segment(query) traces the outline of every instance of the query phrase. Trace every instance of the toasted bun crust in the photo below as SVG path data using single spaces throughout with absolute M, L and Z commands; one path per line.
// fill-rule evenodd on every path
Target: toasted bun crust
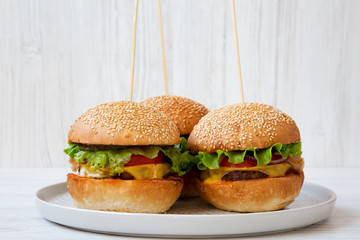
M 198 197 L 200 196 L 197 190 L 196 186 L 197 172 L 193 170 L 189 171 L 191 172 L 185 174 L 182 178 L 184 182 L 184 184 L 180 197 L 183 198 L 191 198 Z
M 283 177 L 267 178 L 251 180 L 228 182 L 223 181 L 215 183 L 205 183 L 198 180 L 197 182 L 200 195 L 203 199 L 213 205 L 217 208 L 228 211 L 245 212 L 260 212 L 278 210 L 283 208 L 292 203 L 299 194 L 304 180 L 304 173 L 299 174 L 289 174 Z
M 141 102 L 143 104 L 148 106 L 153 107 L 166 114 L 176 125 L 180 131 L 180 135 L 186 135 L 190 134 L 193 128 L 199 121 L 202 117 L 206 115 L 209 111 L 206 107 L 199 103 L 188 98 L 177 96 L 173 96 L 158 96 L 149 98 Z
M 194 128 L 188 139 L 187 147 L 191 152 L 196 153 L 200 151 L 211 153 L 221 150 L 225 151 L 244 150 L 250 147 L 254 147 L 259 149 L 269 147 L 276 143 L 288 144 L 300 141 L 300 135 L 299 130 L 296 124 L 289 116 L 277 109 L 268 105 L 257 103 L 247 103 L 243 104 L 236 104 L 223 107 L 211 112 L 201 119 L 199 123 Z
M 181 192 L 183 185 L 181 178 L 172 179 L 131 180 L 111 179 L 97 179 L 82 177 L 71 173 L 67 175 L 67 184 L 70 195 L 71 194 L 74 203 L 77 207 L 85 209 L 112 211 L 128 212 L 157 213 L 162 213 L 168 210 L 178 198 Z
M 176 126 L 166 115 L 155 109 L 138 103 L 127 101 L 120 101 L 118 102 L 111 102 L 99 105 L 88 110 L 80 116 L 71 127 L 68 137 L 68 141 L 71 142 L 86 144 L 113 145 L 172 145 L 180 143 L 180 133 Z

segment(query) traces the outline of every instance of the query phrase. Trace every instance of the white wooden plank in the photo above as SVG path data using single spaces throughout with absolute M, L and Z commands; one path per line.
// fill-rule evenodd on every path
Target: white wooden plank
M 99 103 L 114 100 L 127 100 L 130 71 L 131 24 L 133 16 L 133 1 L 107 1 L 93 0 L 89 1 L 1 0 L 0 5 L 0 167 L 67 166 L 66 158 L 62 152 L 69 127 L 82 112 Z M 359 144 L 360 95 L 358 91 L 360 84 L 360 29 L 360 2 L 355 0 L 284 1 L 238 0 L 236 4 L 240 51 L 244 82 L 245 100 L 263 102 L 277 106 L 296 119 L 302 133 L 304 157 L 308 166 L 360 166 L 357 156 L 357 148 Z M 237 79 L 231 18 L 229 2 L 220 0 L 174 0 L 162 2 L 165 45 L 167 60 L 170 93 L 190 97 L 213 109 L 240 101 Z M 139 100 L 164 93 L 158 23 L 155 1 L 140 1 L 134 99 Z

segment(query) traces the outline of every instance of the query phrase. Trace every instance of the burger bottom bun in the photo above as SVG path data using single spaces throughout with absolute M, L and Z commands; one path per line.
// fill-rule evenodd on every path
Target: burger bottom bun
M 185 174 L 182 178 L 184 182 L 184 185 L 181 193 L 180 198 L 191 198 L 198 197 L 200 196 L 197 190 L 196 183 L 198 172 L 191 170 L 190 172 Z
M 292 203 L 299 194 L 304 180 L 304 175 L 303 172 L 299 174 L 290 174 L 281 177 L 267 178 L 228 182 L 224 181 L 213 183 L 207 183 L 197 180 L 198 189 L 201 197 L 202 198 L 217 208 L 228 211 L 243 212 L 261 212 L 277 210 L 281 209 Z
M 181 192 L 183 185 L 183 181 L 179 178 L 159 179 L 137 180 L 105 179 L 98 179 L 83 177 L 71 173 L 67 175 L 67 184 L 69 192 L 73 199 L 74 204 L 79 208 L 97 210 L 113 211 L 139 213 L 162 213 L 168 210 L 178 198 Z

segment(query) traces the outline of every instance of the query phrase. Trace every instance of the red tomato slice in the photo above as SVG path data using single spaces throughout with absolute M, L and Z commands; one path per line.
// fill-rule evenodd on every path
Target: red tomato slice
M 245 161 L 239 164 L 236 164 L 228 162 L 228 158 L 224 158 L 221 162 L 220 165 L 221 167 L 225 167 L 240 168 L 248 168 L 257 166 L 257 163 L 253 162 L 255 161 L 250 161 L 245 159 L 243 160 Z
M 159 152 L 157 157 L 156 157 L 152 159 L 146 157 L 141 155 L 132 155 L 130 160 L 128 163 L 124 164 L 124 167 L 139 165 L 148 164 L 155 164 L 164 163 L 164 157 L 163 153 Z

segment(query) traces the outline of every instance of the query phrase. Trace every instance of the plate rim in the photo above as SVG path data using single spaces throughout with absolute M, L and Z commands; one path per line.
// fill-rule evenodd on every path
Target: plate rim
M 116 212 L 82 209 L 72 206 L 67 206 L 57 202 L 51 203 L 52 199 L 63 194 L 69 194 L 65 181 L 46 186 L 38 190 L 34 196 L 35 204 L 43 218 L 69 228 L 92 232 L 116 235 L 140 237 L 181 238 L 205 238 L 224 237 L 247 236 L 261 235 L 296 230 L 322 221 L 329 217 L 334 208 L 337 197 L 335 192 L 328 188 L 314 183 L 305 182 L 302 189 L 308 189 L 304 194 L 309 194 L 309 197 L 320 201 L 315 204 L 311 204 L 305 207 L 296 207 L 277 211 L 253 213 L 243 213 L 229 212 L 209 214 L 183 213 L 156 214 L 148 213 L 136 213 Z M 97 222 L 93 220 L 98 218 L 106 221 L 108 220 L 125 221 L 130 221 L 130 225 L 126 224 L 120 228 L 111 224 L 102 226 L 97 224 Z M 245 225 L 249 222 L 267 221 L 270 219 L 274 219 L 273 223 L 263 228 L 253 227 L 239 227 L 239 222 Z M 153 224 L 163 223 L 172 222 L 165 229 L 156 227 Z M 91 217 L 88 227 L 82 224 L 84 217 Z M 182 222 L 187 226 L 186 230 L 178 228 L 178 222 Z M 141 230 L 133 227 L 135 223 L 146 227 Z M 78 215 L 72 220 L 68 220 L 69 214 L 73 214 Z M 227 225 L 225 228 L 218 228 L 220 221 Z M 204 223 L 211 228 L 204 228 Z M 216 208 L 210 205 L 208 207 Z M 66 212 L 63 216 L 62 212 Z M 80 224 L 76 221 L 80 220 Z
M 270 215 L 276 215 L 281 214 L 285 211 L 288 212 L 292 212 L 308 210 L 314 208 L 320 207 L 326 205 L 336 202 L 337 198 L 336 193 L 332 190 L 328 188 L 318 184 L 309 182 L 304 182 L 302 189 L 305 185 L 314 186 L 320 188 L 328 192 L 331 196 L 329 199 L 323 202 L 309 206 L 291 209 L 286 209 L 275 211 L 262 212 L 250 213 L 241 213 L 233 212 L 229 211 L 234 214 L 188 214 L 177 214 L 159 213 L 161 214 L 155 213 L 135 213 L 123 212 L 105 211 L 97 210 L 83 209 L 75 207 L 70 207 L 52 203 L 41 198 L 39 195 L 48 188 L 53 188 L 62 185 L 66 185 L 66 182 L 61 182 L 53 184 L 43 187 L 36 191 L 34 198 L 35 201 L 38 201 L 49 206 L 64 208 L 83 212 L 100 214 L 109 215 L 119 215 L 124 216 L 122 215 L 131 216 L 143 216 L 156 217 L 161 216 L 162 218 L 166 217 L 185 218 L 195 218 L 207 216 L 228 217 L 250 216 L 263 215 L 265 214 Z M 222 211 L 226 212 L 228 211 L 221 210 Z M 213 207 L 212 205 L 209 206 Z

